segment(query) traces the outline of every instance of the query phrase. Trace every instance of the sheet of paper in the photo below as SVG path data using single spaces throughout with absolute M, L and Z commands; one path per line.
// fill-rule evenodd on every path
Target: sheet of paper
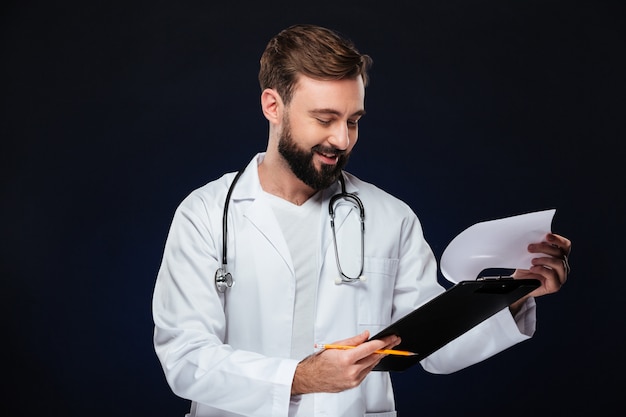
M 551 231 L 552 220 L 556 210 L 551 209 L 478 223 L 466 229 L 453 239 L 443 252 L 440 263 L 441 272 L 446 279 L 453 283 L 457 283 L 464 280 L 475 280 L 483 270 L 491 268 L 516 269 L 528 269 L 531 265 L 531 259 L 538 255 L 527 252 L 527 244 L 545 241 L 545 235 Z

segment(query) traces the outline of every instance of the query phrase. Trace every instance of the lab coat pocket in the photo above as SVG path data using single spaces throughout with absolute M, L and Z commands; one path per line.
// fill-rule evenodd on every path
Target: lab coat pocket
M 359 301 L 359 331 L 369 330 L 372 335 L 377 333 L 390 323 L 392 313 L 394 284 L 399 261 L 398 259 L 388 258 L 376 258 L 366 257 L 364 264 L 364 275 L 366 279 L 360 288 Z

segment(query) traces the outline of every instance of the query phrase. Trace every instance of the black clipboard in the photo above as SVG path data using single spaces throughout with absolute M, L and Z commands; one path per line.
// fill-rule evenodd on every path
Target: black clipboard
M 373 370 L 378 371 L 404 371 L 451 341 L 537 288 L 541 283 L 536 279 L 514 279 L 510 277 L 499 277 L 495 278 L 483 278 L 476 280 L 461 281 L 370 338 L 379 339 L 392 334 L 399 335 L 403 342 L 393 349 L 415 352 L 414 356 L 386 355 Z

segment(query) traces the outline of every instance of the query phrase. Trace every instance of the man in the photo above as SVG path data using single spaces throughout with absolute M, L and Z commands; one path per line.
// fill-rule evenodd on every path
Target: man
M 284 30 L 270 41 L 260 61 L 261 108 L 270 125 L 267 151 L 255 156 L 239 177 L 232 172 L 191 193 L 175 212 L 154 292 L 155 348 L 170 386 L 177 395 L 192 400 L 190 416 L 395 416 L 394 401 L 389 373 L 372 370 L 383 356 L 374 351 L 399 345 L 397 336 L 368 342 L 369 337 L 443 291 L 436 279 L 436 263 L 415 214 L 405 203 L 342 170 L 358 138 L 358 120 L 365 114 L 364 99 L 370 57 L 359 53 L 351 43 L 328 29 L 302 24 Z M 537 290 L 420 362 L 429 372 L 448 373 L 467 367 L 532 336 L 535 322 L 534 296 L 557 292 L 567 278 L 566 258 L 571 246 L 568 239 L 552 234 L 527 249 L 538 254 L 529 270 L 516 272 L 517 276 L 540 278 L 542 285 Z M 314 351 L 314 344 L 333 342 L 357 347 L 347 350 Z M 363 236 L 359 224 L 360 203 L 366 212 Z M 332 197 L 342 192 L 342 179 L 348 196 L 330 204 Z M 332 229 L 329 217 L 329 204 L 336 215 Z

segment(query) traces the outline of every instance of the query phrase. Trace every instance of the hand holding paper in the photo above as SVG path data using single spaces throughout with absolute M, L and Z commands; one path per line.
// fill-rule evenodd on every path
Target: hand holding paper
M 491 268 L 520 269 L 531 269 L 532 259 L 538 256 L 527 251 L 528 244 L 544 241 L 546 234 L 550 233 L 552 220 L 556 210 L 550 209 L 475 224 L 462 232 L 453 239 L 442 254 L 440 265 L 441 271 L 445 278 L 454 283 L 466 280 L 475 280 L 481 271 Z

